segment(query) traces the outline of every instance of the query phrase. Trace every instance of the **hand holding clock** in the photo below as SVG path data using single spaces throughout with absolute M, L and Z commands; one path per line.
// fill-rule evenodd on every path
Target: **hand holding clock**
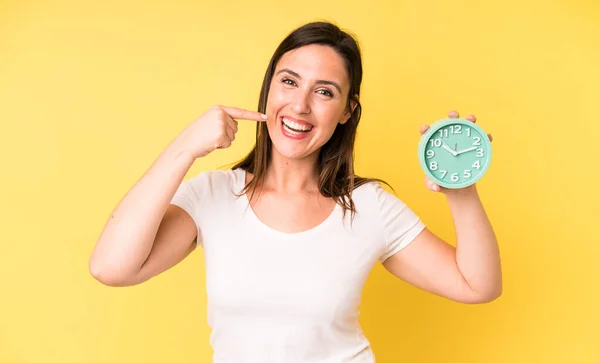
M 481 128 L 474 125 L 476 118 L 473 114 L 461 120 L 457 111 L 450 111 L 447 119 L 441 120 L 430 127 L 429 125 L 421 125 L 420 130 L 422 137 L 419 147 L 419 156 L 422 166 L 426 173 L 425 182 L 427 188 L 432 191 L 446 193 L 451 190 L 470 189 L 484 174 L 488 169 L 491 158 L 491 144 L 492 138 L 491 134 L 486 134 Z M 468 146 L 460 150 L 456 150 L 458 143 L 462 145 L 468 142 Z M 447 141 L 455 145 L 454 149 L 448 146 Z M 481 140 L 484 134 L 490 140 Z
M 458 112 L 451 111 L 446 118 L 420 127 L 421 136 L 418 147 L 418 157 L 421 167 L 425 174 L 425 184 L 430 191 L 442 192 L 452 217 L 451 222 L 454 228 L 456 246 L 449 249 L 442 238 L 438 237 L 432 232 L 424 237 L 420 249 L 415 247 L 418 252 L 412 252 L 412 256 L 426 262 L 422 265 L 434 263 L 437 270 L 444 269 L 455 276 L 462 277 L 461 285 L 452 287 L 458 289 L 453 293 L 462 294 L 465 290 L 471 298 L 476 295 L 478 301 L 491 301 L 502 294 L 502 273 L 497 240 L 475 184 L 486 174 L 492 159 L 491 136 L 481 126 L 477 125 L 475 116 L 470 115 L 466 118 L 459 118 Z

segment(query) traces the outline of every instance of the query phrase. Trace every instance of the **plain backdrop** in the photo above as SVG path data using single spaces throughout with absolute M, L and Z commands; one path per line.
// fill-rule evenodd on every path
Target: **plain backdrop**
M 600 4 L 596 1 L 461 0 L 341 1 L 5 1 L 0 2 L 0 362 L 9 363 L 186 363 L 209 362 L 212 354 L 207 323 L 203 252 L 199 248 L 178 266 L 139 286 L 113 289 L 93 280 L 88 271 L 88 258 L 110 212 L 166 145 L 187 125 L 215 103 L 255 110 L 265 68 L 278 43 L 294 28 L 312 20 L 330 20 L 358 36 L 364 57 L 363 116 L 358 133 L 356 164 L 359 175 L 384 178 L 433 231 L 454 245 L 453 223 L 444 196 L 426 190 L 417 157 L 420 125 L 442 119 L 452 109 L 477 115 L 479 125 L 494 136 L 492 165 L 478 188 L 499 239 L 504 271 L 504 296 L 488 305 L 462 305 L 422 292 L 396 279 L 376 264 L 365 287 L 360 320 L 380 363 L 411 362 L 443 363 L 568 362 L 600 362 L 600 327 L 598 207 L 599 129 L 597 104 L 600 97 Z M 242 122 L 233 146 L 196 161 L 186 178 L 240 160 L 254 143 L 254 122 Z

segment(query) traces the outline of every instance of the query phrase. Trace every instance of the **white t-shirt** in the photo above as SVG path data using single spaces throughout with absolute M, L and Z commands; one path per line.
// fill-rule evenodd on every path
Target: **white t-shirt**
M 360 298 L 364 284 L 374 264 L 383 261 L 406 246 L 424 229 L 425 225 L 402 201 L 375 182 L 365 184 L 355 189 L 352 196 L 357 212 L 350 226 L 350 211 L 342 221 L 342 208 L 338 205 L 326 220 L 310 230 L 293 234 L 275 230 L 266 225 L 254 214 L 246 195 L 237 198 L 245 183 L 245 171 L 241 169 L 205 171 L 182 183 L 171 202 L 183 209 L 194 219 L 198 229 L 198 243 L 204 248 L 208 302 L 208 322 L 212 330 L 210 342 L 214 352 L 213 363 L 369 363 L 376 362 L 368 342 L 358 322 Z

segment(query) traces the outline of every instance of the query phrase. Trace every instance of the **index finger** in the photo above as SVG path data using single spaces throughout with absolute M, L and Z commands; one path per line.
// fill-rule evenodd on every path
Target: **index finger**
M 259 121 L 264 121 L 267 119 L 267 115 L 258 112 L 252 111 L 247 110 L 235 107 L 222 106 L 222 109 L 231 117 L 235 119 L 239 119 Z

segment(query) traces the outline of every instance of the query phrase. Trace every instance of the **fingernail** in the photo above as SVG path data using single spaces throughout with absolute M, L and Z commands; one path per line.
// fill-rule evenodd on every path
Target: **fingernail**
M 267 115 L 265 114 L 261 114 L 261 117 L 266 120 L 267 119 Z

